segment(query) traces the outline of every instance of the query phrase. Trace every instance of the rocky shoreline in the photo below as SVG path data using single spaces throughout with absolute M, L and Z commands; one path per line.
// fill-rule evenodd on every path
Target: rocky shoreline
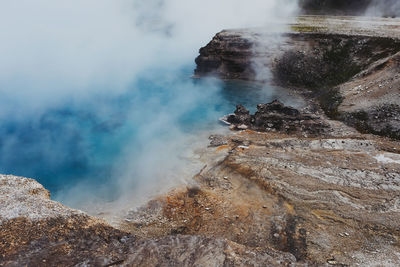
M 238 105 L 234 113 L 225 117 L 226 122 L 232 125 L 231 129 L 238 130 L 245 130 L 249 129 L 261 132 L 271 131 L 276 132 L 281 132 L 293 135 L 312 136 L 316 137 L 325 135 L 329 127 L 321 118 L 311 113 L 303 113 L 294 108 L 286 106 L 278 100 L 275 100 L 270 103 L 257 105 L 257 111 L 254 115 L 250 115 L 250 113 L 243 105 Z
M 207 266 L 211 265 L 220 266 L 224 265 L 233 266 L 251 264 L 258 264 L 274 266 L 287 265 L 296 262 L 295 258 L 290 254 L 267 248 L 249 248 L 223 238 L 215 238 L 195 235 L 187 236 L 175 234 L 157 238 L 142 238 L 126 231 L 116 229 L 102 220 L 89 216 L 83 212 L 71 209 L 49 199 L 49 192 L 34 180 L 21 177 L 0 175 L 0 226 L 0 266 L 177 266 Z
M 400 19 L 379 19 L 351 17 L 332 17 L 302 16 L 284 33 L 273 33 L 260 29 L 225 30 L 217 34 L 208 45 L 200 50 L 200 56 L 196 59 L 197 67 L 195 74 L 199 77 L 212 74 L 223 79 L 237 79 L 253 81 L 260 81 L 272 78 L 276 84 L 298 93 L 315 102 L 332 118 L 342 121 L 364 133 L 372 133 L 398 139 L 400 134 L 399 115 L 400 104 L 399 81 L 400 24 Z
M 0 174 L 0 265 L 5 266 L 295 266 L 395 266 L 400 263 L 400 159 L 399 123 L 400 83 L 398 54 L 400 50 L 400 20 L 373 20 L 370 27 L 353 29 L 347 17 L 341 20 L 345 27 L 338 27 L 340 19 L 331 18 L 318 22 L 316 17 L 301 17 L 298 24 L 292 26 L 292 31 L 269 47 L 253 44 L 270 38 L 258 29 L 222 31 L 200 53 L 196 75 L 200 76 L 212 74 L 227 79 L 262 80 L 270 73 L 276 83 L 286 87 L 307 100 L 307 105 L 302 109 L 289 108 L 278 101 L 258 104 L 256 113 L 252 114 L 244 107 L 239 105 L 234 113 L 225 118 L 234 132 L 229 136 L 212 136 L 210 145 L 201 156 L 204 166 L 189 185 L 185 185 L 154 199 L 139 209 L 129 211 L 113 225 L 50 200 L 48 191 L 32 179 Z M 255 71 L 254 66 L 270 70 L 262 75 Z

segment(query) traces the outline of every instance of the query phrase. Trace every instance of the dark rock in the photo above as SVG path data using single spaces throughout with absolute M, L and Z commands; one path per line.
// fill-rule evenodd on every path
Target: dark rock
M 400 96 L 399 92 L 400 88 L 400 52 L 392 56 L 388 57 L 373 64 L 368 68 L 346 83 L 339 86 L 338 91 L 342 100 L 336 108 L 337 118 L 356 128 L 363 133 L 371 133 L 396 139 L 400 139 Z
M 259 29 L 226 30 L 217 34 L 209 44 L 200 50 L 200 56 L 196 59 L 197 67 L 195 72 L 197 76 L 214 75 L 223 79 L 237 79 L 255 81 L 265 81 L 257 73 L 255 66 L 263 66 L 270 70 L 275 84 L 295 91 L 310 99 L 332 119 L 341 120 L 364 133 L 371 133 L 398 139 L 400 128 L 398 117 L 400 79 L 398 74 L 400 69 L 400 36 L 398 31 L 392 31 L 399 28 L 397 20 L 370 19 L 367 26 L 351 26 L 353 19 L 323 17 L 323 21 L 313 22 L 315 17 L 301 17 L 304 22 L 294 25 L 291 32 L 281 34 L 281 42 L 276 46 L 267 46 L 275 41 L 272 34 Z M 274 129 L 283 132 L 310 132 L 317 135 L 324 127 L 313 118 L 294 118 L 298 115 L 289 116 L 293 110 L 284 111 L 278 108 L 278 112 L 270 110 L 258 110 L 255 115 L 246 114 L 243 109 L 237 109 L 237 113 L 227 116 L 223 120 L 235 125 L 236 129 L 252 129 L 262 131 Z M 298 119 L 303 120 L 300 124 L 287 122 Z M 333 1 L 319 1 L 326 3 L 334 4 Z M 382 25 L 382 20 L 389 24 Z M 353 5 L 346 2 L 349 7 Z
M 248 39 L 236 34 L 232 34 L 228 31 L 219 32 L 208 45 L 200 49 L 200 56 L 197 57 L 195 61 L 197 65 L 195 72 L 196 76 L 214 75 L 226 79 L 246 79 L 246 77 L 254 77 L 255 73 L 249 64 L 249 60 L 252 56 L 253 52 L 252 49 L 253 43 Z
M 307 87 L 315 89 L 326 86 L 333 86 L 345 82 L 373 62 L 380 59 L 396 53 L 400 48 L 400 40 L 389 36 L 364 36 L 360 34 L 352 34 L 308 32 L 316 28 L 298 25 L 299 33 L 286 32 L 280 35 L 285 41 L 275 46 L 266 44 L 276 44 L 277 35 L 257 30 L 248 29 L 238 30 L 225 30 L 219 33 L 204 47 L 199 50 L 200 55 L 195 60 L 197 65 L 194 75 L 198 77 L 213 75 L 223 79 L 258 80 L 264 80 L 265 77 L 260 77 L 258 71 L 260 63 L 272 71 L 276 82 L 285 85 L 291 85 Z
M 372 0 L 354 0 L 350 1 L 346 0 L 300 0 L 299 5 L 303 13 L 308 14 L 322 14 L 345 15 L 361 15 L 366 11 L 368 7 L 372 2 Z
M 359 15 L 357 16 L 365 14 L 369 8 L 373 8 L 371 11 L 373 15 L 379 16 L 390 17 L 396 17 L 400 16 L 400 12 L 397 0 L 351 0 L 353 1 L 345 0 L 300 0 L 299 5 L 301 9 L 303 14 L 318 14 L 341 15 Z
M 299 116 L 300 114 L 300 112 L 298 110 L 291 107 L 286 107 L 284 104 L 277 100 L 274 100 L 274 101 L 268 104 L 261 104 L 257 105 L 257 110 L 256 115 L 257 117 L 257 114 L 269 113 L 273 112 L 283 114 L 289 116 Z
M 383 106 L 373 107 L 369 109 L 360 110 L 356 112 L 352 113 L 343 113 L 342 118 L 345 122 L 357 128 L 360 132 L 367 133 L 371 133 L 396 139 L 400 139 L 400 106 L 392 104 L 391 105 Z
M 395 53 L 400 49 L 400 41 L 391 38 L 356 36 L 315 34 L 310 41 L 310 49 L 299 51 L 292 49 L 287 51 L 280 57 L 273 71 L 277 81 L 283 85 L 290 85 L 308 88 L 318 92 L 322 93 L 327 89 L 342 84 L 367 67 L 372 63 Z
M 228 115 L 227 119 L 227 123 L 228 122 L 232 124 L 237 124 L 242 125 L 240 124 L 249 125 L 251 122 L 252 118 L 249 111 L 243 106 L 241 105 L 237 105 L 234 114 Z
M 316 136 L 323 134 L 328 126 L 317 116 L 310 114 L 305 114 L 294 108 L 286 106 L 278 100 L 274 100 L 273 102 L 266 104 L 260 104 L 256 107 L 258 111 L 253 115 L 250 115 L 249 111 L 241 105 L 238 105 L 235 113 L 227 117 L 227 121 L 235 126 L 235 129 L 239 130 L 243 128 L 243 124 L 249 129 L 260 131 L 277 131 L 287 133 L 295 133 Z

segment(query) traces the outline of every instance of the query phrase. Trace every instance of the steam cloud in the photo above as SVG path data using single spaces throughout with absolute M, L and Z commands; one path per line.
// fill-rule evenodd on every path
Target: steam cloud
M 367 10 L 366 15 L 373 16 L 380 16 L 399 17 L 400 15 L 400 1 L 396 0 L 373 0 L 369 6 Z
M 169 173 L 176 172 L 188 142 L 195 140 L 186 130 L 178 126 L 180 120 L 184 119 L 186 113 L 195 112 L 205 104 L 214 101 L 216 107 L 221 96 L 218 83 L 197 84 L 189 79 L 190 73 L 181 70 L 194 68 L 193 62 L 199 48 L 209 41 L 215 33 L 225 28 L 263 26 L 291 16 L 297 9 L 297 0 L 250 0 L 202 0 L 76 0 L 64 1 L 42 0 L 3 0 L 0 5 L 0 124 L 0 148 L 1 172 L 15 171 L 6 167 L 10 165 L 19 166 L 20 175 L 35 174 L 38 169 L 48 166 L 49 170 L 71 170 L 70 184 L 77 185 L 67 190 L 58 191 L 56 198 L 75 206 L 80 206 L 83 196 L 90 199 L 92 191 L 107 194 L 111 191 L 131 195 L 150 184 L 162 187 L 168 183 L 165 177 Z M 112 170 L 86 173 L 91 179 L 81 181 L 73 180 L 92 167 L 113 159 L 117 159 Z M 57 173 L 48 173 L 54 180 L 45 181 L 48 185 L 56 187 Z M 92 135 L 93 129 L 113 137 L 105 139 L 102 134 Z M 98 156 L 96 150 L 109 151 L 106 155 Z M 172 92 L 159 93 L 168 86 Z M 201 114 L 209 114 L 215 111 L 211 110 Z
M 191 164 L 190 147 L 194 148 L 196 142 L 204 142 L 199 133 L 182 128 L 181 121 L 196 112 L 205 117 L 214 117 L 223 96 L 218 82 L 195 83 L 189 79 L 199 48 L 207 43 L 215 33 L 223 29 L 262 26 L 269 27 L 287 19 L 298 11 L 297 0 L 202 0 L 75 0 L 65 1 L 41 0 L 2 0 L 0 7 L 0 172 L 28 176 L 43 172 L 43 168 L 48 168 L 47 178 L 34 177 L 56 191 L 56 198 L 77 207 L 97 196 L 106 199 L 118 197 L 141 199 L 151 192 L 168 187 L 172 180 L 181 180 L 197 170 L 195 164 Z M 373 0 L 366 12 L 367 15 L 400 16 L 400 2 L 395 0 Z M 270 75 L 260 62 L 253 63 L 261 69 L 260 75 L 263 80 Z M 69 173 L 68 180 L 61 182 L 57 180 L 58 172 Z M 108 170 L 97 166 L 112 165 Z M 212 109 L 204 110 L 206 105 Z

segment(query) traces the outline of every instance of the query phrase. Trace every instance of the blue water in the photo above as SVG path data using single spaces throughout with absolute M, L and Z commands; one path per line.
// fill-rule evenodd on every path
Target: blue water
M 242 82 L 224 82 L 213 79 L 194 80 L 191 77 L 194 66 L 190 65 L 184 69 L 168 71 L 164 70 L 150 70 L 136 78 L 123 93 L 114 93 L 112 88 L 101 94 L 93 94 L 88 97 L 66 99 L 60 105 L 48 107 L 44 112 L 28 115 L 23 118 L 11 117 L 0 122 L 0 173 L 35 178 L 55 195 L 71 188 L 80 183 L 86 183 L 94 192 L 98 191 L 102 198 L 112 199 L 117 195 L 119 188 L 113 182 L 116 164 L 122 162 L 127 150 L 133 150 L 128 160 L 133 161 L 146 149 L 146 145 L 160 139 L 166 142 L 181 137 L 176 134 L 194 133 L 205 129 L 213 130 L 218 127 L 224 127 L 217 122 L 221 116 L 234 111 L 236 104 L 242 104 L 254 110 L 256 104 L 269 101 L 280 96 L 271 91 L 271 87 Z

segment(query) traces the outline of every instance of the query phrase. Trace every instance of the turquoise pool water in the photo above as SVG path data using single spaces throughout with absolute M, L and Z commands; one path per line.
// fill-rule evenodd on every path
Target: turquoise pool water
M 271 101 L 275 98 L 288 98 L 270 86 L 241 82 L 225 82 L 209 79 L 196 80 L 191 78 L 193 66 L 191 65 L 177 71 L 159 70 L 147 71 L 134 80 L 123 93 L 114 93 L 111 87 L 109 93 L 93 94 L 87 97 L 68 99 L 37 114 L 21 117 L 9 117 L 0 122 L 0 173 L 36 178 L 55 196 L 79 184 L 86 184 L 91 191 L 107 199 L 114 199 L 121 187 L 114 182 L 116 170 L 123 163 L 134 162 L 141 157 L 149 144 L 159 144 L 171 142 L 183 137 L 187 134 L 194 134 L 198 131 L 209 130 L 210 132 L 219 127 L 224 127 L 217 120 L 225 114 L 233 112 L 236 104 L 243 104 L 253 110 L 258 103 Z M 157 153 L 157 149 L 154 149 L 146 153 Z M 153 155 L 147 155 L 150 159 Z

